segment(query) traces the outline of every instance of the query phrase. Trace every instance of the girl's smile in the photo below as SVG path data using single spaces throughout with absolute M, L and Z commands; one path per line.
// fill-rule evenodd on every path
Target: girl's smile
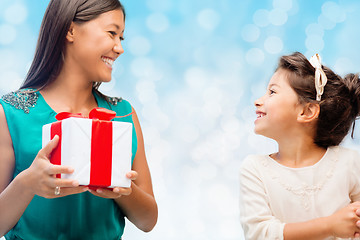
M 294 130 L 294 128 L 297 124 L 297 114 L 300 106 L 297 94 L 295 92 L 291 87 L 286 77 L 286 70 L 279 69 L 273 76 L 270 81 L 265 95 L 255 101 L 256 110 L 255 131 L 256 133 L 276 140 L 280 137 L 281 133 L 288 133 Z

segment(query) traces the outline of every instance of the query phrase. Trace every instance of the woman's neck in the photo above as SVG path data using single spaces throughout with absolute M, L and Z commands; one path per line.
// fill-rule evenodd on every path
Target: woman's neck
M 285 141 L 279 142 L 278 140 L 279 149 L 278 153 L 273 154 L 270 156 L 281 164 L 288 167 L 298 168 L 315 165 L 324 155 L 327 149 L 318 146 L 314 143 L 313 138 L 308 136 L 306 137 L 302 136 L 294 139 L 293 137 L 290 141 L 290 138 Z
M 89 81 L 87 82 L 80 78 L 75 75 L 71 75 L 62 73 L 50 84 L 40 91 L 42 95 L 48 104 L 54 111 L 59 112 L 63 112 L 63 111 L 75 113 L 81 113 L 86 116 L 92 108 L 97 107 L 97 104 L 92 92 L 92 82 Z

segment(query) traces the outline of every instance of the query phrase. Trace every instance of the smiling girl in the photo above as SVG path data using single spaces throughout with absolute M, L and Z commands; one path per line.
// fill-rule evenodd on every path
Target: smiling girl
M 342 78 L 326 67 L 321 64 L 321 59 L 319 55 L 314 56 L 308 61 L 300 52 L 281 57 L 278 67 L 268 85 L 266 94 L 255 102 L 257 118 L 255 122 L 255 133 L 274 139 L 278 144 L 278 152 L 268 155 L 250 155 L 243 162 L 240 175 L 241 184 L 240 201 L 241 220 L 246 239 L 283 239 L 287 240 L 298 239 L 322 239 L 351 238 L 359 236 L 360 226 L 359 216 L 360 200 L 360 157 L 357 152 L 339 146 L 359 115 L 360 91 L 360 80 L 358 75 L 350 74 Z
M 124 51 L 122 43 L 125 27 L 125 11 L 119 0 L 51 0 L 44 16 L 33 61 L 22 87 L 17 91 L 4 95 L 0 102 L 0 236 L 5 235 L 5 239 L 120 239 L 124 231 L 125 216 L 140 229 L 148 232 L 155 226 L 157 219 L 157 206 L 153 193 L 150 174 L 145 155 L 141 128 L 135 111 L 128 102 L 120 98 L 104 96 L 98 89 L 101 82 L 110 82 L 113 63 Z M 78 181 L 54 178 L 56 174 L 72 173 L 73 169 L 66 166 L 53 165 L 48 161 L 52 151 L 59 141 L 57 136 L 41 151 L 41 133 L 43 125 L 56 121 L 55 117 L 58 112 L 80 113 L 86 117 L 94 107 L 101 107 L 113 110 L 119 116 L 130 115 L 120 120 L 133 123 L 132 156 L 132 171 L 126 174 L 132 180 L 130 188 L 99 189 L 95 191 L 79 185 Z

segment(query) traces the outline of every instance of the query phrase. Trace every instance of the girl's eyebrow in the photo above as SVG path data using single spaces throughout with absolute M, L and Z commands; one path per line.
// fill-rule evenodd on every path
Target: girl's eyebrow
M 270 87 L 275 87 L 273 86 L 277 87 L 281 87 L 277 84 L 273 83 L 268 86 Z

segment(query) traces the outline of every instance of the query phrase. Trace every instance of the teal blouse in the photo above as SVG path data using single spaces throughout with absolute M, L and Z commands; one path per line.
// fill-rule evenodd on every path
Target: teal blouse
M 123 233 L 125 224 L 124 215 L 119 207 L 114 200 L 97 197 L 88 192 L 78 194 L 54 199 L 47 199 L 36 195 L 30 203 L 16 225 L 5 236 L 6 239 L 27 239 L 31 240 L 52 239 L 120 239 Z M 42 126 L 56 121 L 55 117 L 57 113 L 47 104 L 42 96 L 39 92 L 30 92 L 23 90 L 20 90 L 4 95 L 0 100 L 4 110 L 10 134 L 12 139 L 15 156 L 15 167 L 13 176 L 14 178 L 22 171 L 28 168 L 41 148 L 42 140 Z M 126 101 L 120 98 L 113 98 L 107 97 L 108 102 L 94 92 L 95 98 L 99 107 L 107 108 L 116 112 L 118 116 L 123 116 L 132 112 L 131 105 Z M 132 151 L 132 160 L 134 159 L 137 149 L 137 140 L 134 126 L 133 128 Z M 116 118 L 115 121 L 123 121 L 132 123 L 132 115 L 122 118 Z

